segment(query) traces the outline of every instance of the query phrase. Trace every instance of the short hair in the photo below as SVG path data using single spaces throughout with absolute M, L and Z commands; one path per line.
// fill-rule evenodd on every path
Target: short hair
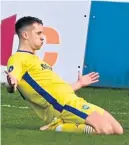
M 23 17 L 18 20 L 17 21 L 15 25 L 15 31 L 18 36 L 20 34 L 20 30 L 25 27 L 31 25 L 35 23 L 39 23 L 39 24 L 43 25 L 43 24 L 42 20 L 38 19 L 39 18 L 28 16 L 24 16 L 26 17 Z

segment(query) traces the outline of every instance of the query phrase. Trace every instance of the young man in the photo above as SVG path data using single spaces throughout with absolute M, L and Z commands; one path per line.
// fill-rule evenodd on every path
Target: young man
M 122 134 L 123 130 L 121 126 L 108 112 L 101 108 L 87 102 L 82 98 L 78 97 L 74 92 L 84 86 L 94 83 L 98 81 L 98 73 L 91 73 L 87 75 L 82 76 L 80 75 L 78 80 L 74 85 L 70 85 L 60 78 L 52 69 L 48 64 L 39 59 L 39 57 L 35 55 L 35 51 L 40 49 L 43 44 L 43 25 L 42 21 L 37 18 L 28 16 L 22 18 L 17 21 L 15 26 L 17 34 L 19 38 L 19 47 L 16 53 L 9 58 L 8 63 L 8 72 L 6 72 L 9 85 L 8 92 L 14 92 L 17 88 L 22 95 L 25 99 L 25 100 L 29 101 L 32 106 L 36 112 L 48 125 L 40 128 L 40 130 L 51 129 L 49 130 L 66 131 L 73 131 L 77 132 L 84 131 L 89 133 L 106 134 Z

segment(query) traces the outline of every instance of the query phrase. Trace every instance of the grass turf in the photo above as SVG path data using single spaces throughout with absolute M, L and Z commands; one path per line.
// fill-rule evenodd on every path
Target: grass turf
M 116 135 L 110 135 L 106 136 L 104 135 L 92 135 L 82 134 L 68 133 L 64 133 L 48 131 L 42 132 L 38 130 L 40 126 L 44 125 L 43 124 L 42 120 L 35 114 L 27 102 L 23 100 L 21 96 L 17 93 L 13 94 L 8 94 L 4 86 L 2 86 L 1 91 L 1 144 L 4 145 L 79 145 L 77 144 L 84 145 L 129 145 L 129 90 L 110 89 L 94 88 L 84 88 L 78 91 L 77 92 L 78 95 L 83 97 L 88 101 L 106 109 L 107 110 L 112 113 L 113 116 L 121 123 L 124 128 L 124 134 L 120 136 Z M 28 108 L 24 108 L 24 109 L 21 107 L 25 107 L 28 106 Z

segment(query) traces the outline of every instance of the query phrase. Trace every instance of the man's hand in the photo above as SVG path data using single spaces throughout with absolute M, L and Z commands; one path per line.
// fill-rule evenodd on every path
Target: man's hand
M 98 82 L 99 80 L 99 74 L 97 73 L 93 72 L 86 75 L 84 75 L 82 76 L 79 72 L 78 77 L 78 81 L 75 83 L 71 85 L 74 91 L 75 91 L 83 87 L 85 87 L 94 83 Z
M 7 86 L 7 88 L 8 92 L 12 93 L 12 92 L 16 91 L 17 87 L 17 79 L 12 76 L 9 72 L 5 71 L 6 75 L 7 75 L 7 79 L 9 86 Z
M 99 81 L 99 74 L 94 72 L 92 72 L 88 74 L 83 76 L 80 74 L 79 74 L 78 78 L 78 82 L 82 88 L 83 87 L 90 85 Z

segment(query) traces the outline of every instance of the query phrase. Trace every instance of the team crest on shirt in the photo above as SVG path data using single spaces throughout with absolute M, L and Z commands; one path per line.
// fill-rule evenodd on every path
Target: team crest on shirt
M 86 110 L 90 108 L 89 106 L 85 104 L 85 105 L 82 106 L 82 109 Z
M 8 72 L 12 72 L 14 68 L 14 66 L 10 66 L 8 70 Z
M 47 69 L 52 70 L 52 67 L 46 64 L 41 64 L 42 70 Z

